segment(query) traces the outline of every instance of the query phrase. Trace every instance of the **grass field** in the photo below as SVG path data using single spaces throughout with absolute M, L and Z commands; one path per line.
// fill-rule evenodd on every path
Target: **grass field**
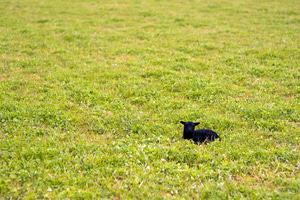
M 299 0 L 282 1 L 278 0 L 172 0 L 106 0 L 61 0 L 1 0 L 0 8 L 0 199 L 300 199 L 300 13 Z M 223 139 L 206 145 L 197 145 L 182 139 L 183 127 L 179 120 L 200 122 L 199 128 L 214 129 Z

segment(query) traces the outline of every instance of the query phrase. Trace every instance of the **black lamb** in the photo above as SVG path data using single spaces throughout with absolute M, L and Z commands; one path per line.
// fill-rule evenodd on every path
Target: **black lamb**
M 195 130 L 195 126 L 200 124 L 199 122 L 193 123 L 194 122 L 189 122 L 179 121 L 184 125 L 183 138 L 186 139 L 192 139 L 196 144 L 205 142 L 204 143 L 213 141 L 218 138 L 221 142 L 221 139 L 217 133 L 211 130 L 207 129 L 205 129 Z

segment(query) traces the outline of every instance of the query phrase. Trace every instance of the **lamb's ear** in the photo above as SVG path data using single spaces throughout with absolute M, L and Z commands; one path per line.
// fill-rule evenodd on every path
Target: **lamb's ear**
M 181 122 L 184 126 L 185 122 L 184 121 L 180 121 L 180 124 Z
M 193 124 L 196 126 L 200 124 L 200 123 L 201 122 L 197 122 Z

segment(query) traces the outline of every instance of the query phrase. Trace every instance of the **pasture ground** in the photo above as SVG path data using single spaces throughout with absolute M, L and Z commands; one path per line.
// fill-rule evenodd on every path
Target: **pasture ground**
M 245 199 L 298 199 L 300 194 L 299 146 L 300 138 L 300 70 L 300 12 L 299 1 L 260 0 L 173 0 L 109 0 L 76 0 L 1 0 L 0 8 L 0 199 L 7 199 Z M 200 122 L 199 128 L 214 129 L 221 137 L 223 141 L 199 146 L 182 139 L 182 127 L 179 120 Z

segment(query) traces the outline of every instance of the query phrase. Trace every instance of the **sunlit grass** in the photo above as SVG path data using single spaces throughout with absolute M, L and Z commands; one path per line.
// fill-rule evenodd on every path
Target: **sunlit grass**
M 299 17 L 300 11 L 297 1 L 200 1 L 196 0 L 186 1 L 44 1 L 27 0 L 23 1 L 5 1 L 0 4 L 1 14 L 0 25 L 0 196 L 5 199 L 25 198 L 78 199 L 104 198 L 113 199 L 260 199 L 299 199 L 299 114 L 300 110 L 299 99 L 300 88 L 299 79 Z M 182 126 L 179 120 L 200 122 L 199 128 L 213 129 L 221 136 L 222 142 L 217 141 L 206 145 L 197 145 L 182 139 Z

